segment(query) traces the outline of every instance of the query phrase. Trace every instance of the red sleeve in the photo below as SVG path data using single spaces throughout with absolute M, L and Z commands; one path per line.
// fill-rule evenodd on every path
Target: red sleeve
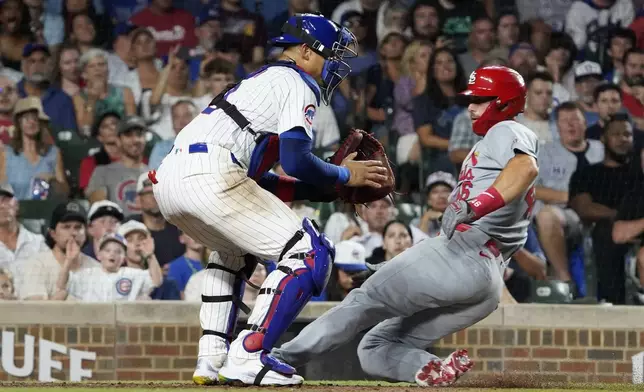
M 79 187 L 82 191 L 86 188 L 89 183 L 92 174 L 96 167 L 96 161 L 94 156 L 89 156 L 82 159 L 80 166 L 79 181 Z

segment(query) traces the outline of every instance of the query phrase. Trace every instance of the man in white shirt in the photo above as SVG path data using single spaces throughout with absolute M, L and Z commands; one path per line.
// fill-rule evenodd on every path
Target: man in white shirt
M 9 184 L 0 185 L 0 267 L 8 267 L 15 276 L 17 265 L 37 253 L 48 249 L 43 236 L 38 234 L 33 233 L 20 224 L 17 218 L 19 207 L 19 202 L 14 196 L 13 187 Z
M 125 261 L 128 247 L 126 239 L 115 233 L 108 233 L 100 239 L 98 257 L 102 267 L 75 271 L 71 271 L 71 262 L 66 262 L 60 272 L 57 284 L 58 295 L 63 299 L 71 295 L 85 302 L 109 302 L 121 300 L 133 301 L 139 298 L 146 297 L 153 289 L 161 284 L 160 268 L 157 263 L 158 272 L 153 268 L 146 270 L 122 266 Z
M 74 271 L 86 268 L 96 268 L 100 266 L 97 261 L 81 253 L 80 248 L 86 239 L 86 213 L 82 206 L 75 202 L 60 203 L 54 210 L 51 219 L 46 241 L 50 248 L 35 255 L 26 262 L 18 280 L 22 283 L 20 287 L 16 287 L 18 299 L 39 300 L 55 299 L 56 291 L 56 284 L 61 269 L 66 262 L 70 263 L 70 270 Z

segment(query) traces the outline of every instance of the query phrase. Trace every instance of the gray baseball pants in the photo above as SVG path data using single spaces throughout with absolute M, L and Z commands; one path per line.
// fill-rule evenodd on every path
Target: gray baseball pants
M 470 326 L 483 319 L 497 308 L 503 284 L 502 273 L 502 257 L 495 248 L 489 246 L 490 237 L 475 227 L 463 232 L 456 232 L 450 241 L 443 235 L 425 240 L 386 263 L 358 289 L 353 289 L 342 302 L 307 326 L 292 340 L 272 352 L 276 357 L 296 367 L 300 366 L 321 354 L 329 352 L 350 341 L 360 332 L 375 325 L 362 339 L 358 348 L 358 355 L 362 368 L 366 373 L 383 378 L 414 383 L 417 371 L 437 356 L 425 351 L 435 342 L 445 336 Z

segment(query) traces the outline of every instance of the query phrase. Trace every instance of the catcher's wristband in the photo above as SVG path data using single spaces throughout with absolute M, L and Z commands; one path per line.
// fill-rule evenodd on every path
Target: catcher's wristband
M 338 166 L 338 178 L 337 183 L 343 185 L 347 183 L 349 181 L 350 177 L 350 170 L 346 167 L 342 166 Z
M 475 215 L 474 220 L 478 219 L 484 216 L 505 206 L 505 202 L 501 194 L 495 188 L 491 186 L 485 191 L 480 194 L 475 198 L 469 201 L 468 202 L 469 207 Z

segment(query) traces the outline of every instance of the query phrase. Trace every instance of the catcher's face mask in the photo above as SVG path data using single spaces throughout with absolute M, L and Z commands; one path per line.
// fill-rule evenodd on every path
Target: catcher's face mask
M 343 27 L 340 32 L 338 41 L 335 42 L 332 49 L 332 55 L 326 58 L 322 73 L 323 89 L 322 98 L 325 104 L 329 104 L 332 95 L 334 91 L 345 78 L 350 74 L 351 68 L 345 60 L 357 56 L 356 49 L 356 38 L 349 30 Z
M 282 27 L 282 35 L 271 40 L 273 45 L 286 47 L 295 44 L 305 44 L 315 52 L 324 58 L 324 63 L 319 82 L 322 92 L 322 101 L 328 105 L 335 89 L 349 74 L 351 69 L 346 60 L 357 56 L 357 39 L 347 28 L 340 26 L 336 23 L 323 17 L 319 14 L 295 14 Z

